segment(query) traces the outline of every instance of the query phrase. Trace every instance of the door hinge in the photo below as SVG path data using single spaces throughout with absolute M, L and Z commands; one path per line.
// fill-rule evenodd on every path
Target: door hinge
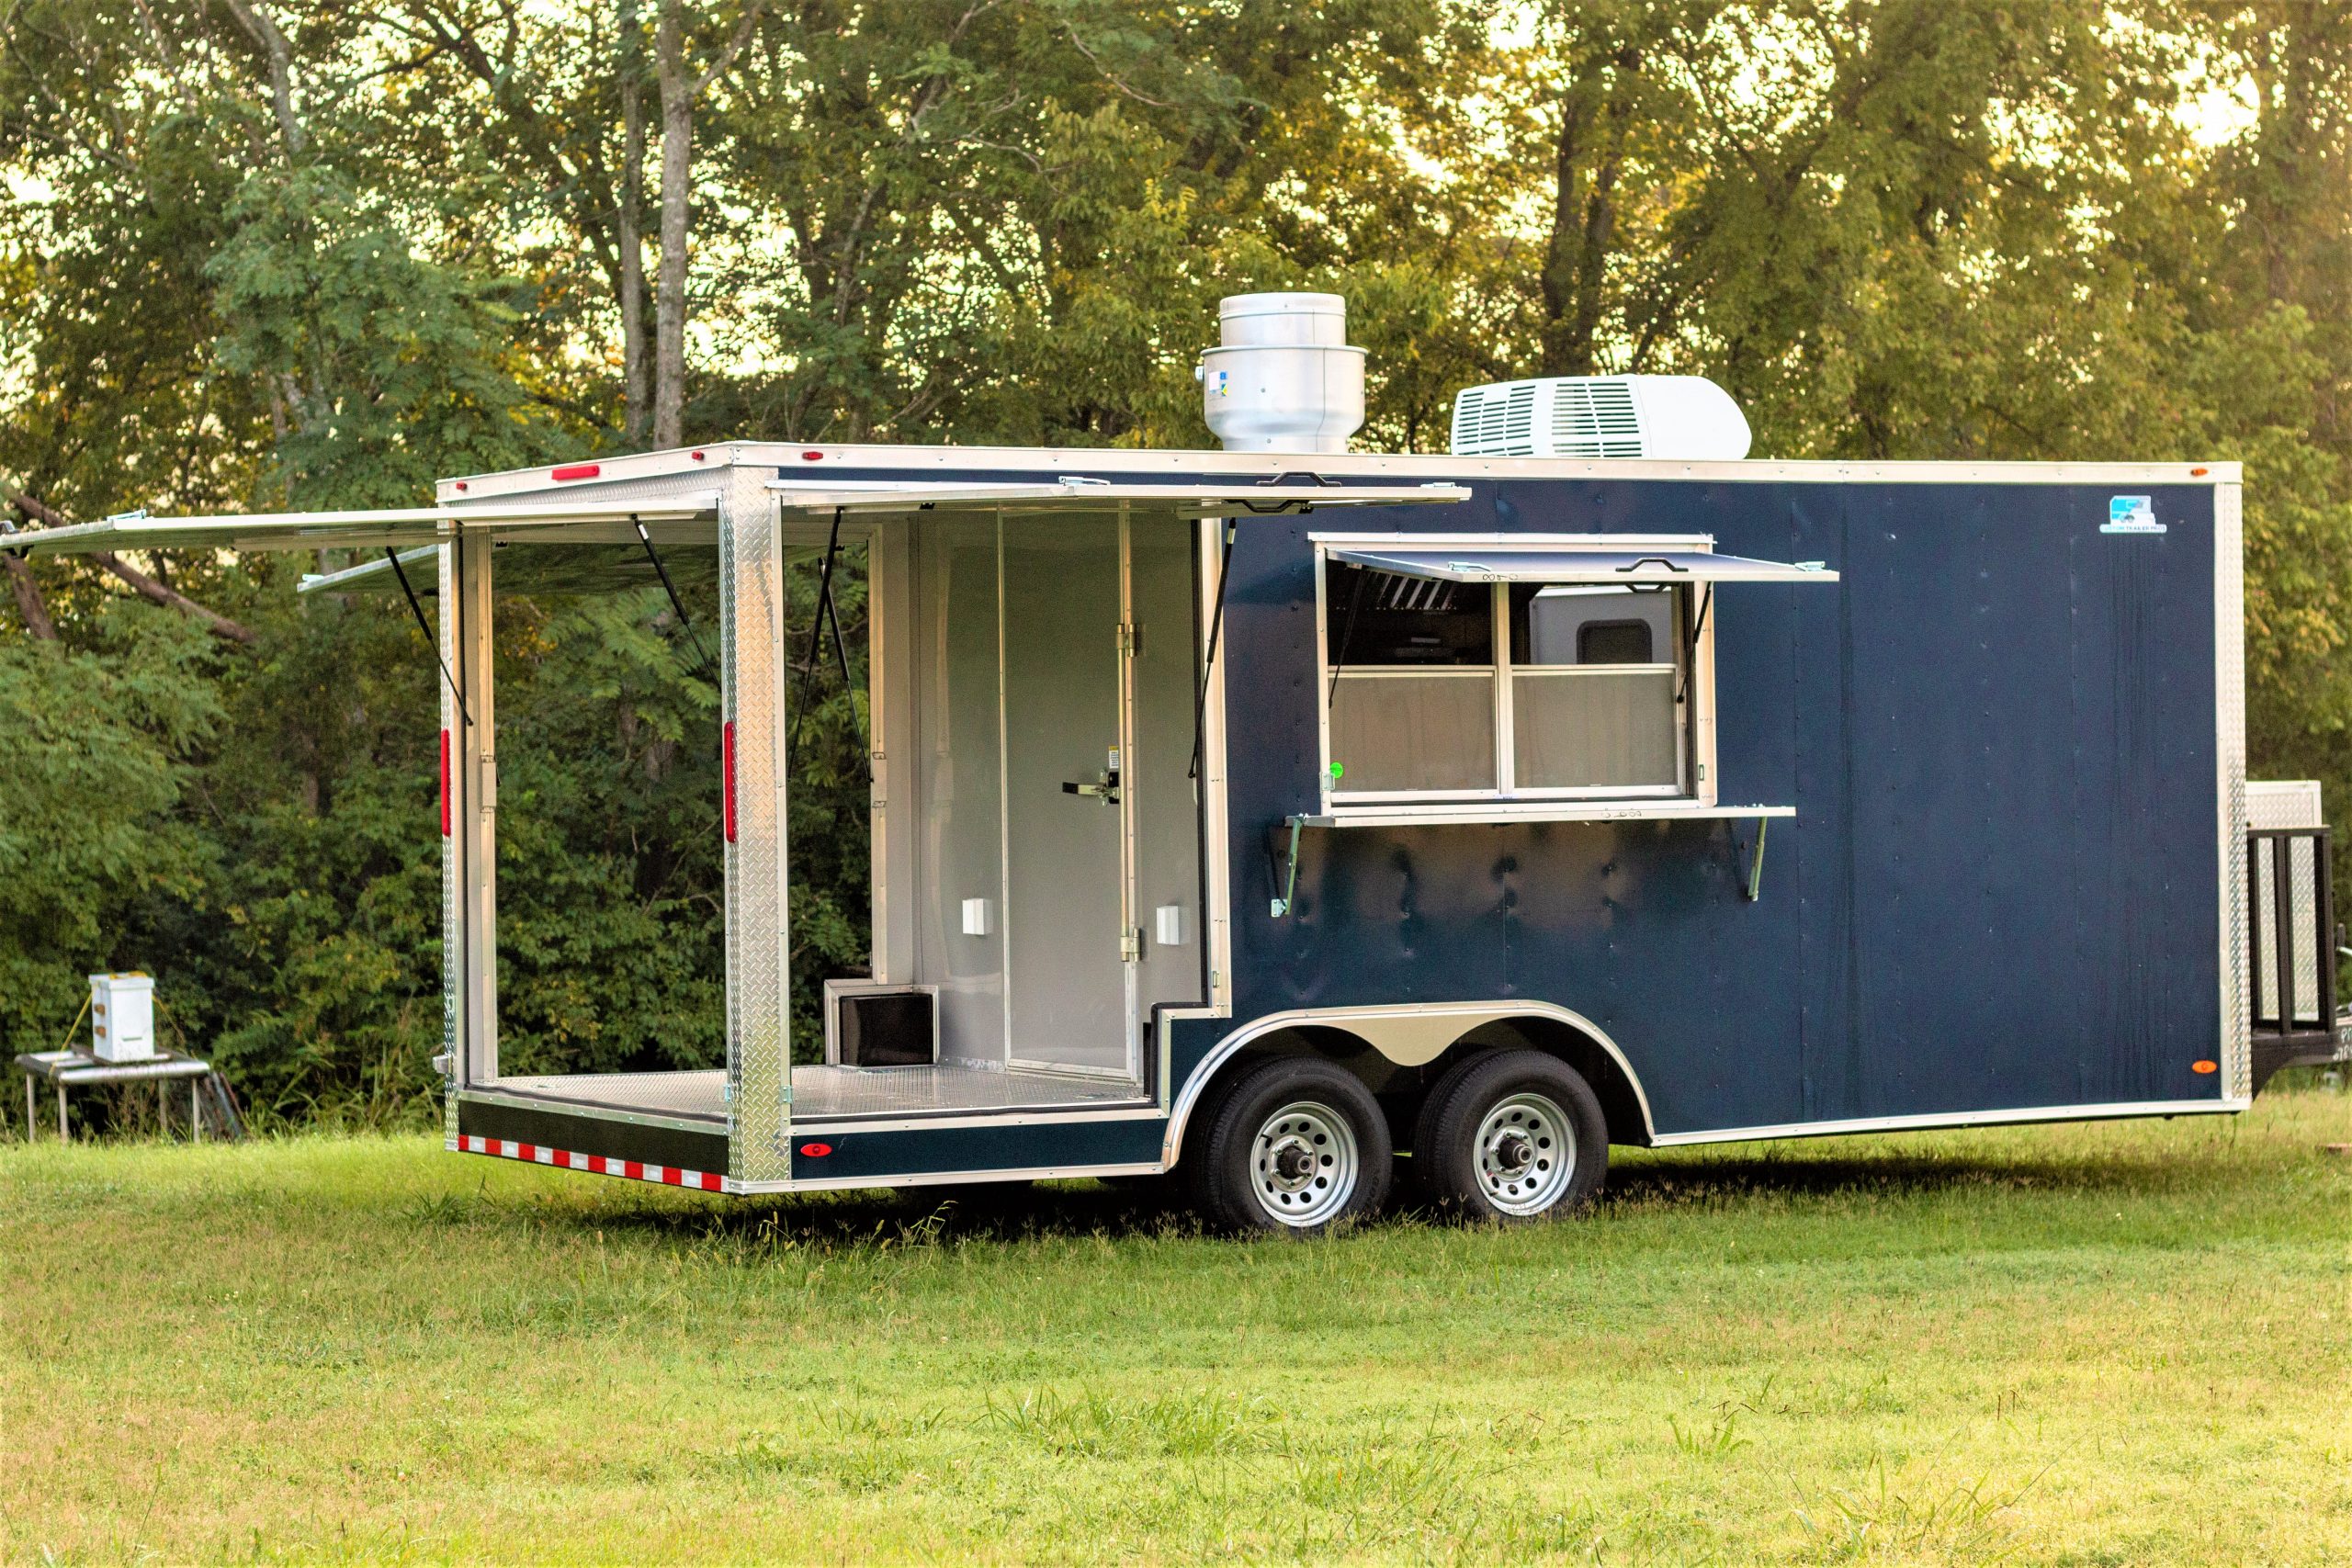
M 1121 622 L 1117 630 L 1118 651 L 1123 655 L 1140 656 L 1142 629 L 1138 622 Z
M 1135 962 L 1140 960 L 1142 948 L 1142 933 L 1140 929 L 1131 928 L 1123 931 L 1121 942 L 1121 957 L 1123 962 Z

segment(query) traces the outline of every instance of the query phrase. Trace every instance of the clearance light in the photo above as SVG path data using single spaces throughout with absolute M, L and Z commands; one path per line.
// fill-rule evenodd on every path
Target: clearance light
M 560 482 L 593 479 L 598 477 L 601 466 L 595 462 L 558 467 L 552 469 L 550 476 L 553 480 Z
M 2191 1064 L 2192 1070 L 2200 1075 L 2211 1075 L 2218 1071 L 2218 1063 L 2210 1059 L 2199 1059 Z
M 738 831 L 737 807 L 736 728 L 733 721 L 728 721 L 722 726 L 723 829 L 726 841 L 732 843 L 737 840 Z
M 833 1152 L 831 1145 L 822 1142 L 813 1142 L 801 1145 L 797 1152 L 807 1157 L 825 1157 Z
M 821 450 L 804 450 L 801 455 L 803 461 L 815 461 L 821 460 L 824 455 Z

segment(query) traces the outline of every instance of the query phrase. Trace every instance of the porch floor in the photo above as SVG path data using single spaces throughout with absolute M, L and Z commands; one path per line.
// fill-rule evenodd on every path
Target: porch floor
M 1148 1098 L 1139 1086 L 1117 1080 L 1023 1069 L 1007 1070 L 951 1062 L 928 1066 L 869 1068 L 797 1065 L 792 1071 L 794 1121 L 958 1111 L 1012 1111 L 1139 1103 Z M 690 1119 L 725 1124 L 724 1071 L 711 1070 L 638 1074 L 594 1074 L 504 1077 L 484 1088 L 497 1094 L 521 1097 L 588 1111 Z

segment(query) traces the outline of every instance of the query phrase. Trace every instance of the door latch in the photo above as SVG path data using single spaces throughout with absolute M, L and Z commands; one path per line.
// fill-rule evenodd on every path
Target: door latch
M 1091 784 L 1074 782 L 1064 782 L 1060 787 L 1064 794 L 1098 798 L 1106 804 L 1116 805 L 1120 798 L 1120 751 L 1116 747 L 1108 750 L 1108 764 Z

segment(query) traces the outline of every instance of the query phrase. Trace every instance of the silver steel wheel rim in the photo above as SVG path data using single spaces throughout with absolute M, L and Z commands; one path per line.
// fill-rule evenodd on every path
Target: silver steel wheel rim
M 1509 1215 L 1529 1215 L 1543 1213 L 1559 1201 L 1573 1179 L 1577 1157 L 1576 1139 L 1565 1110 L 1547 1095 L 1522 1092 L 1498 1101 L 1479 1123 L 1474 1145 L 1478 1188 L 1489 1205 Z
M 1348 1120 L 1329 1106 L 1309 1100 L 1286 1104 L 1265 1119 L 1253 1139 L 1250 1156 L 1250 1187 L 1261 1208 L 1279 1224 L 1297 1229 L 1326 1224 L 1347 1207 L 1359 1179 L 1360 1157 L 1357 1139 Z

